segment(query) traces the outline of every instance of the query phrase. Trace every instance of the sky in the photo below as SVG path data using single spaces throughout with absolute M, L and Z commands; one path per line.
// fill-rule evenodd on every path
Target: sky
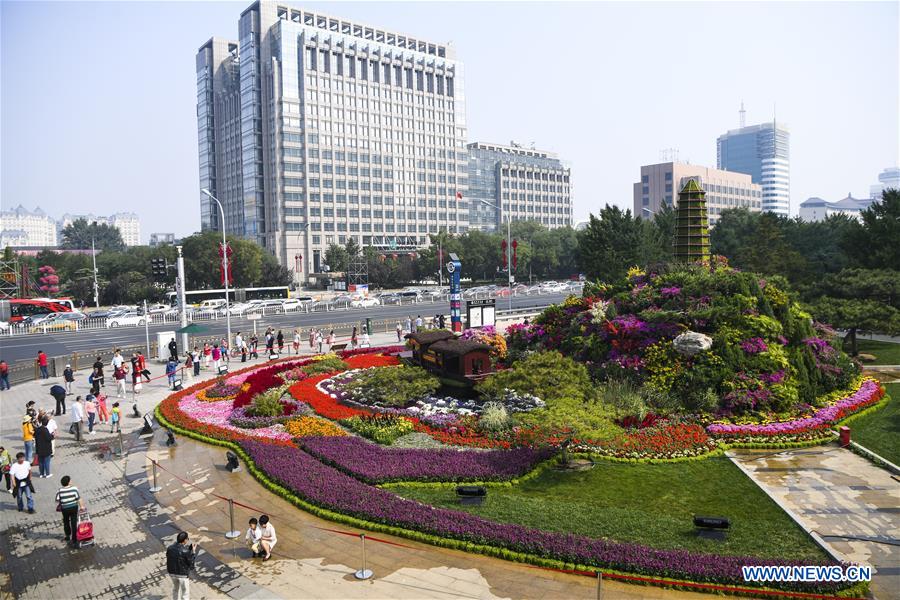
M 288 3 L 440 42 L 452 42 L 464 66 L 469 141 L 516 142 L 556 153 L 572 167 L 575 221 L 611 203 L 629 209 L 641 165 L 661 162 L 662 149 L 676 148 L 681 160 L 715 168 L 717 136 L 739 125 L 738 111 L 743 100 L 749 125 L 771 120 L 774 115 L 791 130 L 791 213 L 808 197 L 866 197 L 879 172 L 900 161 L 900 16 L 897 2 L 702 3 L 378 2 Z M 251 2 L 0 2 L 0 207 L 39 206 L 56 219 L 65 212 L 105 214 L 129 210 L 139 214 L 145 241 L 153 231 L 187 235 L 199 229 L 195 54 L 200 45 L 214 35 L 236 40 L 239 14 Z

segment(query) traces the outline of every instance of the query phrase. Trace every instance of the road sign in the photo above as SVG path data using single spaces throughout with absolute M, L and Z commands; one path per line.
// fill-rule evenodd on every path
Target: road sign
M 260 320 L 262 318 L 262 314 L 255 313 L 246 316 L 247 320 L 256 321 L 256 320 Z

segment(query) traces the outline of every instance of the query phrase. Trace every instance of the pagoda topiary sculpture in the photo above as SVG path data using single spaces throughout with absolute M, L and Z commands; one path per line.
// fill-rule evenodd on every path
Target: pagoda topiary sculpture
M 705 192 L 695 179 L 689 179 L 678 194 L 678 201 L 675 218 L 674 255 L 675 260 L 686 263 L 701 262 L 708 263 L 710 258 L 710 243 Z

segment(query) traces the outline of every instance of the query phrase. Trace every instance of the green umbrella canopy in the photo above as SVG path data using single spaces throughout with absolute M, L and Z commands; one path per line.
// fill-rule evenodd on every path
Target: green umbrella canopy
M 196 334 L 208 332 L 208 328 L 204 326 L 194 323 L 192 323 L 175 331 L 176 334 Z

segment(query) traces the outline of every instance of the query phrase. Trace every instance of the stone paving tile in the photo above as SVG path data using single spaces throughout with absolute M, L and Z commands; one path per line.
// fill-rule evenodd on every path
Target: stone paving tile
M 874 465 L 860 456 L 832 445 L 773 454 L 769 451 L 734 451 L 729 453 L 733 461 L 780 503 L 794 514 L 805 529 L 821 536 L 831 549 L 846 560 L 873 566 L 875 570 L 871 587 L 877 600 L 900 600 L 900 525 L 900 484 L 889 472 Z

